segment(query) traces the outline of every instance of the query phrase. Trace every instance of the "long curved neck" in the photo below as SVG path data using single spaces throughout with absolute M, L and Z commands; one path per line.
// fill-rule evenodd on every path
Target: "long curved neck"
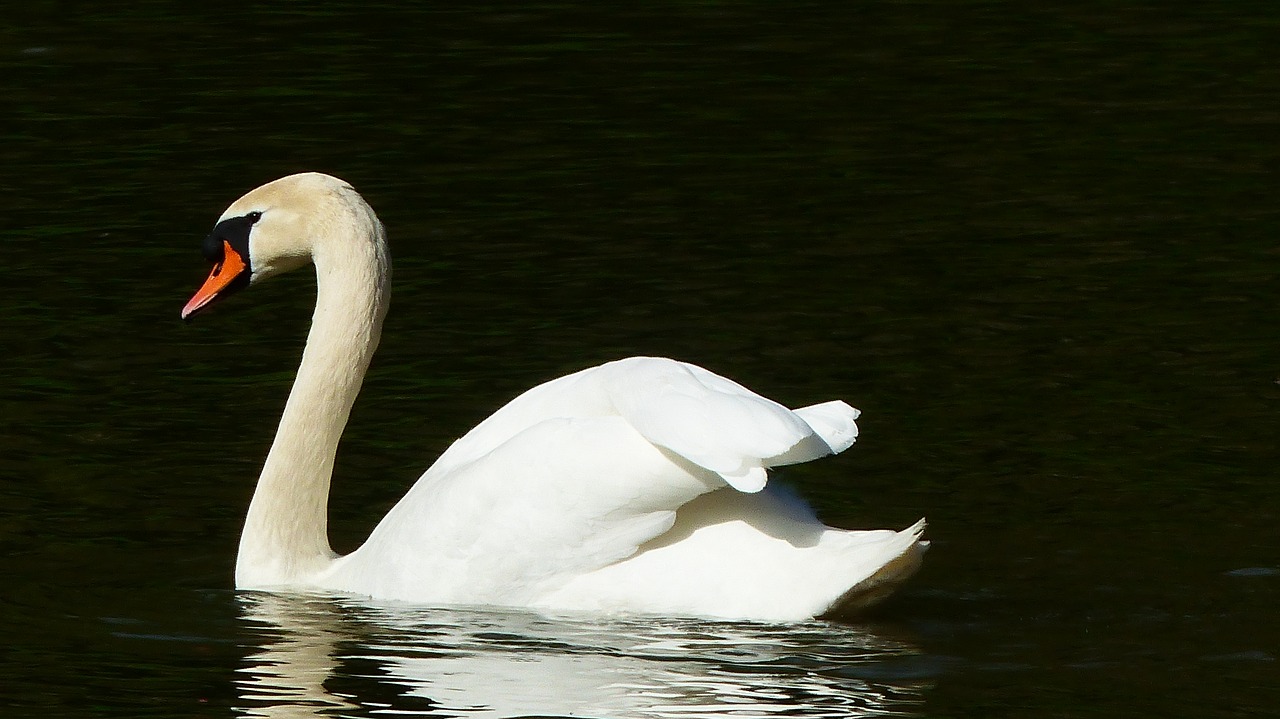
M 389 260 L 381 225 L 370 211 L 368 218 L 355 218 L 342 234 L 334 233 L 329 241 L 317 240 L 313 253 L 317 279 L 317 302 L 301 363 L 247 514 L 236 564 L 236 587 L 245 588 L 303 584 L 334 559 L 327 537 L 327 508 L 329 489 L 337 446 L 376 346 L 388 303 Z

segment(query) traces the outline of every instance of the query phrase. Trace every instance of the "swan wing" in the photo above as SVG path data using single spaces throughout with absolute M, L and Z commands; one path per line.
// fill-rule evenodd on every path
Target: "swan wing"
M 666 359 L 643 357 L 617 361 L 578 372 L 535 387 L 500 409 L 451 446 L 386 517 L 357 552 L 336 561 L 323 582 L 331 587 L 388 598 L 426 602 L 526 604 L 577 576 L 622 561 L 673 526 L 677 509 L 696 497 L 727 484 L 742 492 L 757 492 L 766 485 L 766 467 L 811 459 L 845 449 L 856 436 L 856 411 L 839 401 L 794 411 L 697 366 Z
M 617 416 L 547 419 L 525 429 L 478 458 L 440 471 L 433 467 L 387 515 L 359 550 L 336 561 L 320 582 L 321 586 L 383 598 L 425 603 L 527 605 L 576 576 L 622 560 L 635 553 L 640 545 L 666 532 L 675 521 L 675 508 L 720 484 L 716 476 L 662 452 Z

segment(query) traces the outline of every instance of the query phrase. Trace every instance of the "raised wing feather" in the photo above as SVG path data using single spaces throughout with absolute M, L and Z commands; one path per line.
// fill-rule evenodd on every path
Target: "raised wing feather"
M 736 383 L 691 364 L 651 358 L 635 358 L 606 366 L 620 376 L 607 386 L 619 413 L 648 440 L 720 475 L 726 483 L 743 492 L 757 492 L 766 485 L 766 467 L 810 460 L 848 448 L 856 437 L 857 411 L 842 402 L 830 402 L 795 412 Z

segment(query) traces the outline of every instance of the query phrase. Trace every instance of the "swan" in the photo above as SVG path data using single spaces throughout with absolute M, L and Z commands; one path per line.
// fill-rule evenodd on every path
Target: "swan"
M 923 519 L 904 531 L 846 531 L 824 526 L 801 499 L 769 483 L 768 468 L 815 459 L 846 450 L 856 440 L 858 410 L 838 400 L 792 410 L 693 364 L 657 357 L 633 357 L 582 370 L 534 387 L 505 405 L 447 448 L 354 552 L 340 557 L 329 548 L 326 509 L 336 449 L 377 344 L 389 299 L 390 261 L 384 228 L 374 212 L 349 183 L 322 173 L 301 173 L 274 180 L 242 196 L 223 213 L 201 248 L 213 271 L 180 312 L 184 321 L 244 287 L 311 263 L 317 278 L 316 305 L 299 368 L 247 511 L 234 570 L 237 589 L 330 592 L 425 605 L 484 605 L 554 612 L 577 611 L 789 622 L 860 608 L 884 598 L 917 570 L 926 547 Z

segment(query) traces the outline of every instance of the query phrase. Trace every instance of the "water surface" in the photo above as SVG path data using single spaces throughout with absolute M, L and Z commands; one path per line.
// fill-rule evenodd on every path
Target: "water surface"
M 1277 123 L 1276 16 L 1267 6 L 949 3 L 661 3 L 630 10 L 566 4 L 490 4 L 455 10 L 394 4 L 178 7 L 154 1 L 115 11 L 32 4 L 0 29 L 0 342 L 0 570 L 4 576 L 0 701 L 6 716 L 717 715 L 1098 716 L 1222 717 L 1269 713 L 1276 704 L 1280 538 L 1277 527 Z M 335 548 L 348 551 L 451 440 L 526 386 L 596 362 L 632 354 L 670 355 L 705 365 L 795 407 L 839 396 L 864 410 L 861 442 L 843 456 L 784 473 L 831 524 L 899 528 L 928 515 L 933 546 L 922 573 L 893 601 L 859 622 L 773 627 L 361 606 L 357 601 L 237 595 L 229 585 L 238 527 L 305 335 L 313 282 L 302 273 L 250 291 L 185 327 L 176 313 L 206 272 L 198 243 L 231 199 L 285 172 L 331 171 L 359 187 L 389 226 L 397 270 L 386 336 L 340 452 L 331 522 Z

